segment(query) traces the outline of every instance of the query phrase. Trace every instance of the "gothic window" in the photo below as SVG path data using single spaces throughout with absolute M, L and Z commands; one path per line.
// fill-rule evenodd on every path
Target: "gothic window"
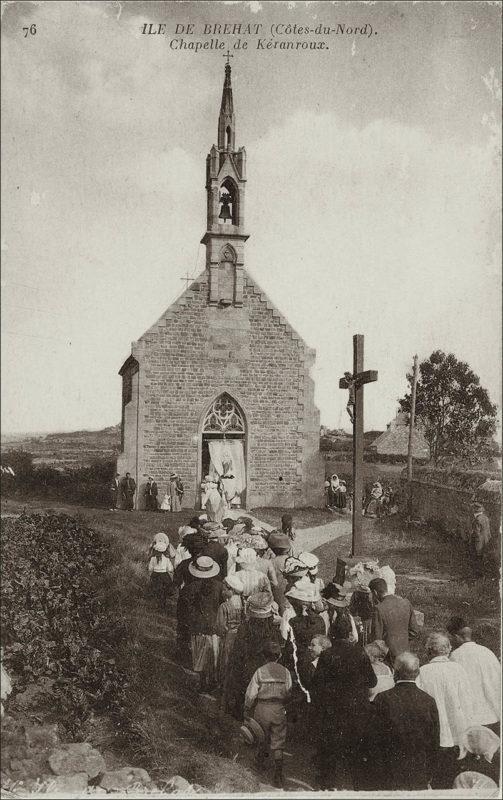
M 223 434 L 238 433 L 245 434 L 245 428 L 244 419 L 241 411 L 236 403 L 228 394 L 224 393 L 215 400 L 209 410 L 205 418 L 203 426 L 203 433 L 218 433 Z
M 227 126 L 226 131 L 226 145 L 227 149 L 230 149 L 231 145 L 231 130 L 230 126 Z

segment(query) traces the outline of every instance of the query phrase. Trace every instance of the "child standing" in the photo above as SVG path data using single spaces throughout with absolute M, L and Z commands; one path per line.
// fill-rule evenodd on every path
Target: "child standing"
M 159 608 L 165 610 L 168 598 L 172 594 L 173 574 L 174 570 L 171 561 L 166 555 L 168 544 L 159 540 L 156 544 L 149 562 L 148 569 L 150 576 L 150 590 L 152 595 L 156 598 Z
M 290 696 L 292 685 L 292 681 L 289 671 L 283 666 L 277 663 L 282 651 L 280 645 L 272 641 L 265 641 L 262 651 L 265 663 L 255 671 L 246 691 L 244 709 L 245 720 L 251 717 L 259 724 L 265 735 L 264 741 L 259 744 L 255 757 L 256 763 L 260 766 L 268 756 L 268 748 L 272 752 L 274 761 L 274 785 L 281 789 L 283 785 L 283 753 L 286 744 L 287 728 L 286 710 L 285 705 Z
M 296 534 L 293 528 L 293 522 L 292 515 L 288 513 L 282 515 L 281 522 L 281 526 L 282 533 L 287 535 L 292 542 L 295 538 Z

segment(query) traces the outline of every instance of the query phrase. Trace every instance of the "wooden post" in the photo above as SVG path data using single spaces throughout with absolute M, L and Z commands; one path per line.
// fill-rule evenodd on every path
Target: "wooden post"
M 362 467 L 363 463 L 364 405 L 364 385 L 378 380 L 378 371 L 363 371 L 364 359 L 364 336 L 356 333 L 353 337 L 353 374 L 345 373 L 345 377 L 339 380 L 339 388 L 354 391 L 354 403 L 352 407 L 353 421 L 353 497 L 352 520 L 352 556 L 363 554 L 362 546 L 363 484 Z M 350 401 L 347 406 L 349 411 Z
M 356 389 L 353 428 L 353 499 L 352 522 L 352 556 L 362 553 L 362 549 L 363 483 L 361 466 L 363 462 L 363 435 L 364 431 L 363 404 L 363 387 Z M 356 333 L 353 337 L 353 376 L 363 372 L 364 358 L 364 336 Z
M 418 369 L 418 356 L 414 355 L 413 377 L 411 399 L 411 408 L 409 420 L 409 430 L 408 449 L 407 470 L 408 492 L 408 519 L 410 520 L 412 516 L 412 480 L 413 458 L 413 433 L 415 420 L 416 393 Z

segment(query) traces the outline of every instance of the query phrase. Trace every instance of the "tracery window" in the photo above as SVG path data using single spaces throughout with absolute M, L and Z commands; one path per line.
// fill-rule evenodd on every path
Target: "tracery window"
M 233 399 L 227 394 L 222 394 L 214 401 L 207 414 L 203 426 L 203 433 L 245 433 L 245 427 L 242 413 Z

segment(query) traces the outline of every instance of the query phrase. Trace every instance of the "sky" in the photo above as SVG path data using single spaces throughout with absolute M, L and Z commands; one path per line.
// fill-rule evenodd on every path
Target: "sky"
M 2 433 L 99 429 L 121 420 L 121 380 L 117 373 L 135 341 L 183 290 L 182 275 L 196 276 L 205 268 L 204 246 L 199 244 L 206 225 L 205 158 L 216 138 L 226 50 L 230 47 L 237 145 L 247 147 L 247 175 L 245 268 L 318 355 L 312 372 L 323 425 L 350 428 L 338 379 L 352 364 L 352 334 L 365 334 L 365 368 L 378 370 L 380 379 L 365 390 L 365 429 L 383 429 L 394 415 L 416 352 L 422 361 L 438 348 L 468 362 L 496 403 L 501 404 L 500 146 L 501 124 L 500 4 L 493 3 L 56 2 L 3 3 L 2 42 Z M 204 25 L 260 25 L 259 34 L 204 34 Z M 324 49 L 267 49 L 267 42 L 324 42 Z M 183 49 L 183 44 L 212 41 L 224 41 L 225 50 Z M 287 25 L 316 30 L 318 25 L 346 32 L 329 34 L 291 32 Z M 166 24 L 162 35 L 142 34 L 144 23 Z M 176 35 L 176 27 L 191 23 L 194 33 Z

